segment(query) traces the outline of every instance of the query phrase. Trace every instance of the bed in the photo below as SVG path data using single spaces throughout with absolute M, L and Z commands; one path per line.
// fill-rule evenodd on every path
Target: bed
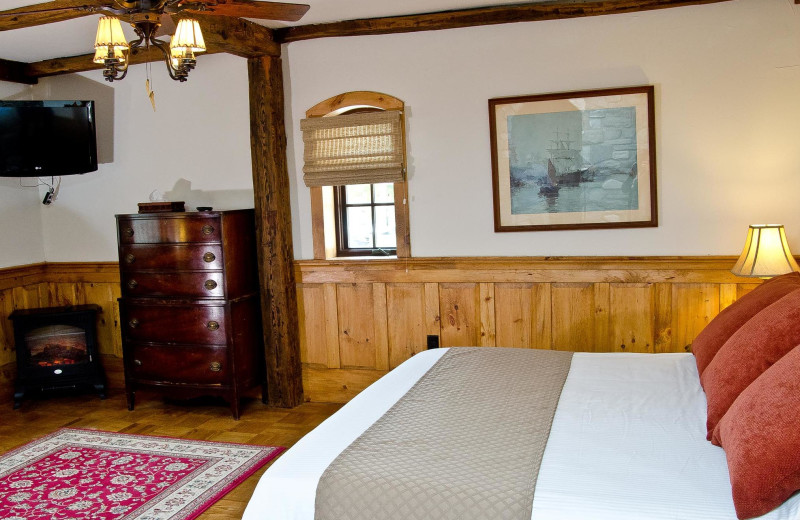
M 552 417 L 550 432 L 537 474 L 531 510 L 532 520 L 603 519 L 736 519 L 725 451 L 706 440 L 706 398 L 693 354 L 574 353 Z M 449 351 L 458 349 L 434 349 L 417 354 L 368 388 L 301 440 L 272 465 L 262 477 L 245 511 L 244 520 L 314 520 L 319 481 L 331 464 L 418 383 Z M 800 495 L 796 494 L 762 518 L 772 519 L 800 519 Z M 425 432 L 415 431 L 404 441 L 410 444 L 427 442 Z M 490 435 L 484 439 L 485 454 L 497 449 Z M 523 349 L 474 349 L 500 351 Z M 427 483 L 427 489 L 439 485 Z

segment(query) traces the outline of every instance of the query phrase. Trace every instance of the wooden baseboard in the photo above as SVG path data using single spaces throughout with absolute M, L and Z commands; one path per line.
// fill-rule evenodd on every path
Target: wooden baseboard
M 368 386 L 387 373 L 387 371 L 358 369 L 332 369 L 303 365 L 303 378 L 304 396 L 306 401 L 319 402 L 345 403 L 354 397 Z

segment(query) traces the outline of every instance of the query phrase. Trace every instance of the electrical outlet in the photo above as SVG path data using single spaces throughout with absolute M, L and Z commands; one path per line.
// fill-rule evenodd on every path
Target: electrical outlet
M 432 349 L 439 348 L 439 336 L 435 335 L 428 335 L 427 338 L 427 349 Z

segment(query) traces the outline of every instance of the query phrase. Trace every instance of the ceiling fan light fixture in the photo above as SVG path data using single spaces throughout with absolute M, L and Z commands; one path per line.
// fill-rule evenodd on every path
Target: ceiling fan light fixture
M 127 73 L 128 63 L 127 55 L 130 47 L 125 38 L 119 19 L 108 16 L 104 16 L 99 19 L 95 43 L 95 51 L 93 62 L 104 65 L 103 77 L 108 81 L 123 79 Z
M 176 50 L 184 52 L 189 51 L 193 53 L 204 52 L 206 47 L 202 33 L 199 24 L 196 20 L 189 18 L 183 18 L 178 21 L 175 33 L 171 39 L 170 48 Z

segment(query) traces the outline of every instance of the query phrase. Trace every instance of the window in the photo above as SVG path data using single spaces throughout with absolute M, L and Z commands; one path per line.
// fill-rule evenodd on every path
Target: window
M 337 256 L 372 255 L 395 255 L 397 247 L 394 188 L 394 183 L 380 183 L 338 186 L 334 189 L 336 210 Z
M 353 256 L 385 256 L 410 257 L 408 214 L 408 187 L 405 178 L 405 158 L 403 102 L 397 98 L 376 92 L 357 91 L 338 95 L 317 104 L 306 112 L 307 119 L 301 121 L 304 144 L 304 182 L 310 188 L 314 258 L 319 259 Z

